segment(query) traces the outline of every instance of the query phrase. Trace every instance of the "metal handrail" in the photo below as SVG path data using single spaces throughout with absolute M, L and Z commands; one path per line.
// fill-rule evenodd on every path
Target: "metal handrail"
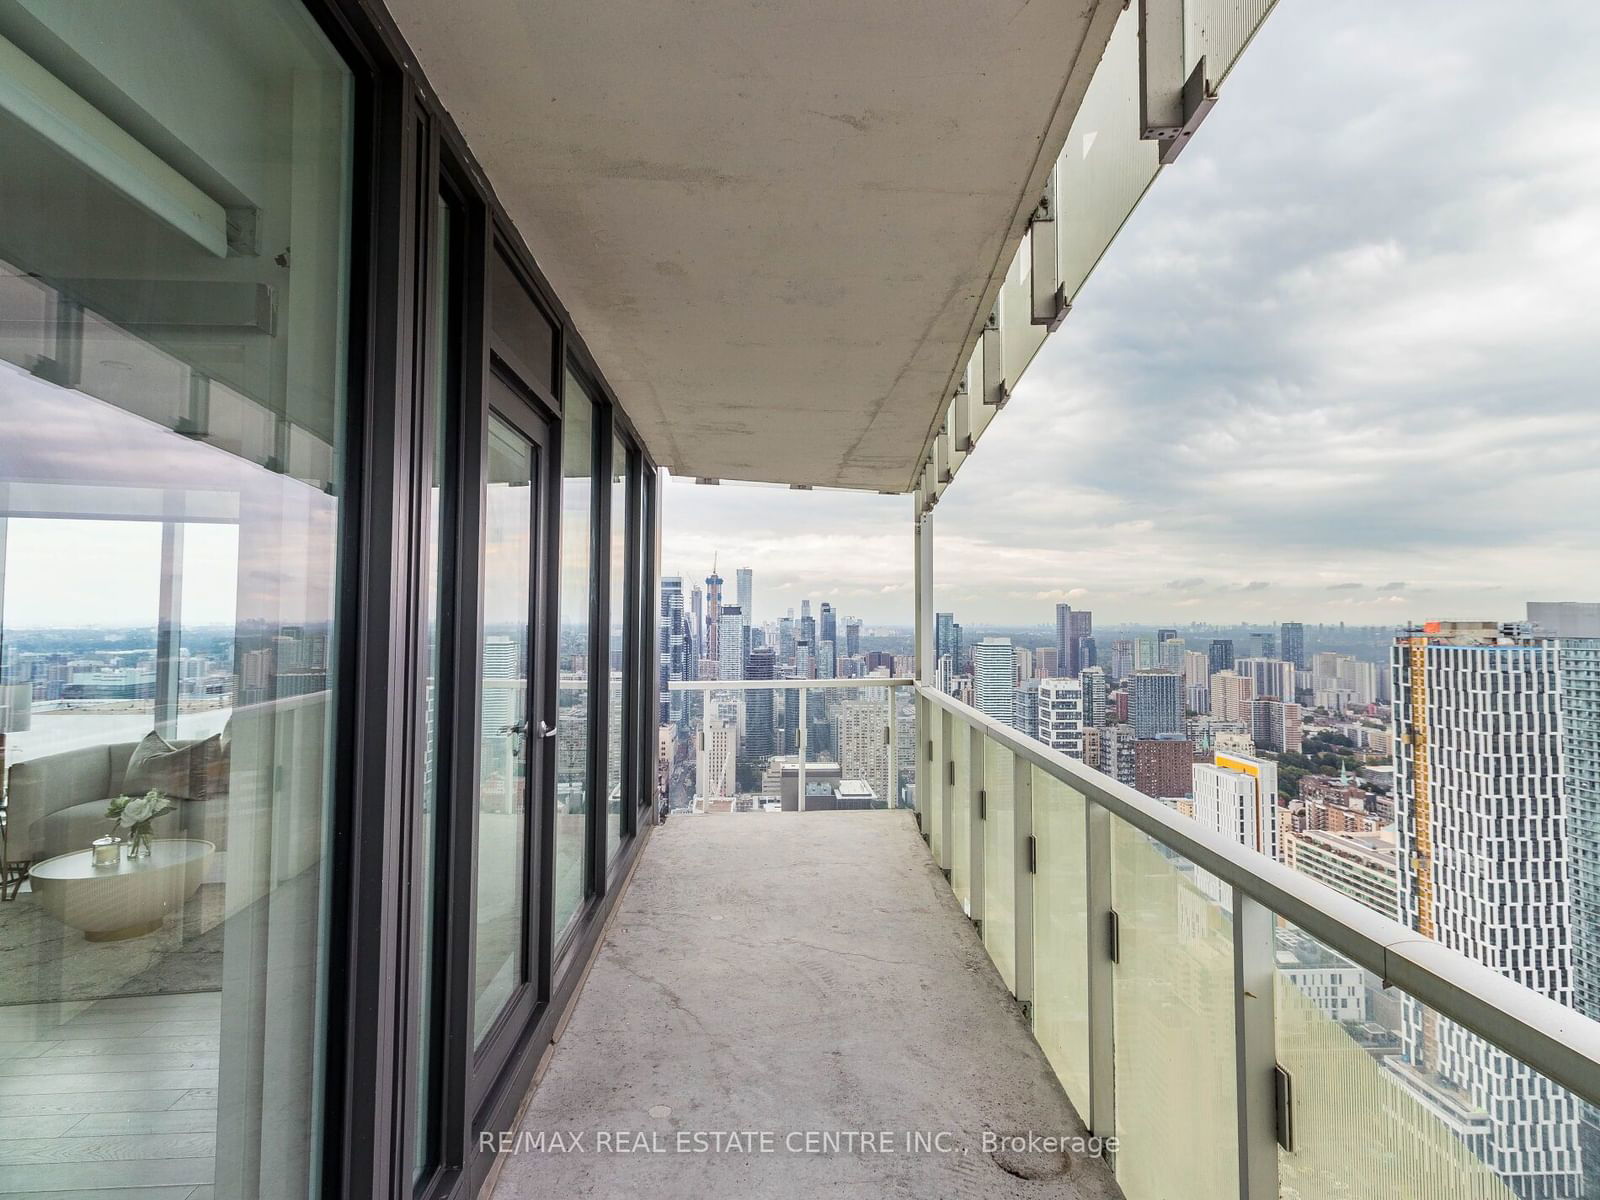
M 1328 886 L 1225 837 L 1169 807 L 1001 723 L 936 688 L 918 682 L 917 695 L 999 743 L 1014 754 L 1264 906 L 1444 1016 L 1466 1028 L 1593 1104 L 1600 1104 L 1600 1023 L 1374 911 Z
M 859 677 L 854 678 L 742 680 L 675 680 L 667 682 L 669 691 L 775 690 L 854 689 L 873 687 L 914 687 L 916 680 L 905 677 Z

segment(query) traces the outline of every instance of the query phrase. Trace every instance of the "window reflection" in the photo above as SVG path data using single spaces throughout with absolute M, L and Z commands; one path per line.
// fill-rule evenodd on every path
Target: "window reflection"
M 474 1031 L 479 1044 L 524 977 L 525 852 L 527 837 L 528 730 L 533 499 L 537 494 L 533 445 L 498 415 L 491 412 L 485 514 L 484 636 L 481 648 L 480 753 L 474 919 L 475 936 Z
M 626 624 L 628 575 L 627 534 L 630 516 L 628 474 L 629 455 L 626 443 L 614 435 L 612 441 L 609 603 L 606 777 L 607 799 L 606 811 L 608 861 L 620 848 L 623 826 L 624 754 L 630 723 L 626 719 L 625 657 L 627 650 Z
M 197 5 L 154 0 L 141 5 L 0 7 L 0 32 L 72 105 L 103 118 L 143 154 L 90 161 L 69 134 L 0 112 L 0 577 L 0 765 L 6 875 L 0 913 L 0 1040 L 37 1066 L 7 1075 L 8 1108 L 70 1114 L 184 1112 L 181 1135 L 124 1139 L 67 1138 L 4 1168 L 7 1189 L 120 1188 L 140 1179 L 252 1197 L 300 1196 L 312 1189 L 316 1148 L 325 845 L 330 796 L 345 329 L 350 77 L 300 5 L 260 0 Z M 171 51 L 178 29 L 207 45 L 208 65 L 172 88 Z
M 558 644 L 557 766 L 556 771 L 556 867 L 554 927 L 558 937 L 574 921 L 587 891 L 586 834 L 589 809 L 589 699 L 590 623 L 594 489 L 594 405 L 576 378 L 567 372 L 562 437 L 561 557 Z

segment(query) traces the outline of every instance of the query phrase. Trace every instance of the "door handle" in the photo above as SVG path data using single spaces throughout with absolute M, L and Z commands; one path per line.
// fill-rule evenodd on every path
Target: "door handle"
M 538 727 L 538 736 L 542 738 L 551 738 L 555 736 L 557 732 L 556 727 L 550 725 L 546 722 L 541 720 Z

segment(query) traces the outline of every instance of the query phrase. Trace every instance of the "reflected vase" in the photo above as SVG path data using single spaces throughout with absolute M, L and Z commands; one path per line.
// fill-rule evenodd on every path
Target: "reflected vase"
M 152 830 L 149 822 L 143 822 L 132 827 L 130 831 L 127 852 L 128 860 L 146 859 L 150 857 L 153 837 Z

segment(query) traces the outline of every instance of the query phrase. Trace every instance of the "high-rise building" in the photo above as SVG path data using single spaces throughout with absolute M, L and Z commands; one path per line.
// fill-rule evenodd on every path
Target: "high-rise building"
M 1019 682 L 1014 690 L 1013 705 L 1013 727 L 1026 736 L 1039 739 L 1039 705 L 1041 680 L 1034 678 L 1028 678 Z
M 1137 642 L 1133 639 L 1117 639 L 1112 642 L 1111 658 L 1109 664 L 1101 664 L 1109 666 L 1108 677 L 1114 683 L 1119 682 L 1131 675 L 1134 669 L 1137 656 Z
M 702 724 L 697 749 L 697 795 L 711 797 L 730 797 L 737 793 L 738 730 L 736 721 L 724 719 L 721 714 L 713 715 L 708 713 Z
M 935 660 L 947 657 L 950 661 L 952 674 L 959 674 L 962 667 L 962 638 L 961 627 L 954 619 L 952 613 L 937 613 L 935 623 Z
M 1093 638 L 1093 614 L 1087 610 L 1074 610 L 1068 605 L 1058 604 L 1056 609 L 1058 669 L 1066 676 L 1076 677 L 1084 666 L 1090 665 L 1083 661 L 1084 640 Z
M 1142 635 L 1134 639 L 1133 671 L 1157 669 L 1161 668 L 1161 643 L 1164 638 Z M 1162 634 L 1172 633 L 1164 630 Z
M 755 772 L 764 770 L 769 757 L 779 752 L 776 743 L 773 706 L 774 691 L 753 688 L 742 693 L 745 709 L 743 758 L 748 761 Z M 750 679 L 776 679 L 776 654 L 770 646 L 751 650 L 746 661 L 746 677 Z
M 693 678 L 692 640 L 687 624 L 684 608 L 683 582 L 681 577 L 662 577 L 660 592 L 660 627 L 658 639 L 659 717 L 663 721 L 682 717 L 689 693 L 669 691 L 668 683 Z
M 738 605 L 720 606 L 718 626 L 718 678 L 725 680 L 738 680 L 745 677 L 745 654 L 743 617 Z
M 885 737 L 887 709 L 883 701 L 847 700 L 838 704 L 834 713 L 834 737 L 842 778 L 865 780 L 884 806 L 893 806 L 889 798 L 893 796 L 888 775 L 888 747 Z
M 1137 739 L 1155 738 L 1164 734 L 1180 734 L 1184 732 L 1182 686 L 1180 676 L 1175 672 L 1163 670 L 1135 671 L 1131 681 L 1130 717 Z
M 1261 632 L 1253 632 L 1248 635 L 1246 657 L 1260 658 L 1267 657 L 1276 657 L 1274 652 L 1276 639 L 1274 635 Z
M 1209 673 L 1213 675 L 1224 670 L 1229 670 L 1233 668 L 1235 658 L 1234 651 L 1234 645 L 1231 639 L 1212 639 L 1208 646 Z
M 1073 636 L 1071 624 L 1072 610 L 1070 604 L 1058 603 L 1055 607 L 1055 650 L 1059 669 L 1066 675 L 1073 674 L 1072 667 L 1075 657 L 1072 645 Z
M 1562 776 L 1569 848 L 1568 865 L 1571 888 L 1575 1005 L 1589 1017 L 1600 1020 L 1600 603 L 1528 603 L 1527 617 L 1533 636 L 1555 638 L 1559 682 Z
M 1096 665 L 1082 669 L 1079 678 L 1082 685 L 1084 720 L 1085 726 L 1098 726 L 1106 723 L 1110 688 L 1105 669 Z
M 1194 764 L 1194 744 L 1180 735 L 1169 735 L 1158 738 L 1136 740 L 1134 744 L 1135 772 L 1135 788 L 1153 798 L 1188 797 L 1192 787 L 1192 768 Z
M 1034 670 L 1036 678 L 1049 678 L 1061 674 L 1057 649 L 1053 646 L 1039 647 L 1034 650 Z
M 1251 718 L 1250 703 L 1254 696 L 1254 680 L 1230 669 L 1213 674 L 1210 681 L 1211 715 L 1222 721 L 1248 723 Z
M 837 645 L 837 627 L 835 610 L 830 602 L 825 601 L 820 604 L 820 623 L 819 632 L 820 640 L 824 642 L 831 642 Z
M 486 635 L 483 640 L 481 672 L 483 683 L 480 711 L 481 730 L 486 743 L 497 738 L 502 741 L 507 728 L 517 719 L 520 696 L 527 683 L 523 678 L 521 646 L 519 642 L 507 635 Z
M 836 643 L 830 639 L 825 639 L 818 645 L 816 658 L 818 678 L 837 678 L 837 650 Z
M 1014 646 L 1015 668 L 1015 681 L 1019 683 L 1034 676 L 1033 651 L 1026 647 Z
M 1168 628 L 1162 628 L 1157 631 L 1155 642 L 1159 645 L 1169 640 L 1177 638 L 1178 634 L 1176 629 Z
M 796 678 L 807 679 L 816 678 L 816 661 L 812 649 L 812 642 L 802 637 L 796 641 L 794 660 L 794 673 Z
M 719 634 L 723 580 L 714 567 L 705 579 L 706 589 L 706 604 L 704 640 L 704 656 L 720 659 Z
M 1387 918 L 1392 918 L 1397 910 L 1399 865 L 1394 831 L 1385 830 L 1363 833 L 1335 832 L 1309 829 L 1302 832 L 1279 835 L 1286 865 L 1316 879 L 1355 899 Z
M 1084 760 L 1087 765 L 1120 782 L 1132 786 L 1135 782 L 1136 773 L 1135 738 L 1133 728 L 1126 724 L 1114 724 L 1087 728 L 1084 732 Z
M 1292 663 L 1298 669 L 1304 670 L 1307 666 L 1304 644 L 1304 625 L 1299 622 L 1284 622 L 1280 624 L 1278 653 L 1285 660 Z
M 1077 639 L 1078 660 L 1077 664 L 1080 675 L 1083 669 L 1098 664 L 1098 649 L 1095 637 L 1091 636 L 1084 636 Z
M 750 628 L 753 623 L 753 570 L 749 568 L 737 568 L 736 573 L 736 598 L 742 614 L 745 627 Z
M 1090 664 L 1084 660 L 1085 640 L 1089 641 L 1088 651 L 1092 654 L 1093 617 L 1089 610 L 1073 610 L 1070 605 L 1062 603 L 1055 606 L 1056 638 L 1055 646 L 1058 671 L 1065 676 L 1075 677 L 1083 667 Z
M 693 660 L 703 656 L 705 651 L 704 594 L 702 587 L 697 584 L 692 588 L 690 606 L 693 619 L 688 630 L 689 644 L 689 657 Z
M 1012 723 L 1013 714 L 1014 664 L 1013 644 L 1009 638 L 991 637 L 977 642 L 973 648 L 974 706 L 989 717 L 1008 725 Z
M 1295 669 L 1293 664 L 1275 658 L 1248 657 L 1235 660 L 1234 673 L 1251 679 L 1254 686 L 1254 696 L 1258 698 L 1270 697 L 1285 701 L 1295 701 L 1297 694 Z
M 860 656 L 860 634 L 862 623 L 860 619 L 852 617 L 846 620 L 845 653 L 847 657 L 854 658 Z
M 1058 677 L 1038 681 L 1038 740 L 1071 757 L 1081 759 L 1083 755 L 1083 734 L 1084 728 L 1083 691 L 1081 679 Z
M 1195 818 L 1209 828 L 1251 849 L 1276 858 L 1278 853 L 1277 820 L 1277 765 L 1269 760 L 1216 752 L 1212 763 L 1193 764 L 1191 778 Z
M 1186 640 L 1176 636 L 1163 640 L 1160 647 L 1160 667 L 1181 674 L 1184 669 L 1185 656 L 1187 652 Z
M 1251 699 L 1250 704 L 1250 729 L 1253 740 L 1258 747 L 1279 752 L 1299 752 L 1302 747 L 1302 712 L 1300 704 L 1282 701 L 1272 697 Z
M 1568 863 L 1573 858 L 1562 778 L 1559 640 L 1528 637 L 1524 630 L 1494 623 L 1434 622 L 1396 638 L 1391 654 L 1395 764 L 1394 792 L 1400 871 L 1399 919 L 1422 933 L 1563 1004 L 1573 1004 L 1572 917 Z M 1490 1132 L 1476 1143 L 1481 1157 L 1521 1197 L 1562 1197 L 1582 1194 L 1576 1098 L 1471 1032 L 1403 998 L 1400 1081 L 1439 1108 L 1438 1096 L 1455 1094 L 1486 1115 Z
M 1312 656 L 1309 671 L 1312 699 L 1314 706 L 1336 711 L 1352 706 L 1364 707 L 1378 700 L 1380 672 L 1375 664 L 1358 660 L 1350 655 L 1332 652 L 1321 652 Z

